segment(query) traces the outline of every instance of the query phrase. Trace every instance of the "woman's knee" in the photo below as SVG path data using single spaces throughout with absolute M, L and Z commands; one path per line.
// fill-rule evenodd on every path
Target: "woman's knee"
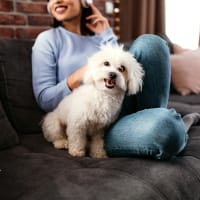
M 155 55 L 159 54 L 165 56 L 165 57 L 169 57 L 169 48 L 165 40 L 164 40 L 159 36 L 152 34 L 144 34 L 140 36 L 131 44 L 129 51 L 133 53 L 136 57 L 136 58 L 139 57 L 150 54 L 153 55 L 153 54 Z M 142 55 L 141 53 L 142 51 Z
M 142 65 L 145 71 L 155 73 L 165 73 L 168 79 L 171 73 L 170 62 L 170 57 L 169 48 L 165 40 L 164 40 L 160 37 L 156 35 L 150 34 L 145 34 L 140 36 L 139 36 L 131 45 L 129 50 Z

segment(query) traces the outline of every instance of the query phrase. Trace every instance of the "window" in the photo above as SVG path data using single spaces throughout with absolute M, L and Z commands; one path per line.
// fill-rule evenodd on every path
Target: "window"
M 189 48 L 194 49 L 198 47 L 200 28 L 200 1 L 198 0 L 165 0 L 166 4 L 166 33 L 171 40 L 171 41 L 180 45 L 186 48 Z

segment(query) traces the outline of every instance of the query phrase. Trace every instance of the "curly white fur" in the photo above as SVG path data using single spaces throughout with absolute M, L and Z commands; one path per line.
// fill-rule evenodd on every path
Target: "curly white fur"
M 89 153 L 91 157 L 97 157 L 99 158 L 106 157 L 106 153 L 104 149 L 104 143 L 103 139 L 104 133 L 104 129 L 116 120 L 120 112 L 125 93 L 127 91 L 129 95 L 137 93 L 142 87 L 142 80 L 144 73 L 141 66 L 129 52 L 125 52 L 122 46 L 116 47 L 106 45 L 101 48 L 101 50 L 91 57 L 88 62 L 88 69 L 85 74 L 84 79 L 84 84 L 76 89 L 62 100 L 56 109 L 45 116 L 42 126 L 44 136 L 48 141 L 53 143 L 55 148 L 66 148 L 72 156 L 76 156 L 80 157 L 86 155 L 86 147 L 89 147 Z

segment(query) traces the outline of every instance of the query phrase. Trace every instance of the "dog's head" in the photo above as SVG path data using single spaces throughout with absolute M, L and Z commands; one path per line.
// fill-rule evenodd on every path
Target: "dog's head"
M 94 84 L 99 89 L 110 92 L 123 91 L 123 92 L 127 91 L 129 95 L 137 93 L 142 86 L 142 80 L 144 73 L 142 68 L 136 60 L 131 53 L 123 50 L 123 46 L 116 46 L 106 45 L 101 47 L 100 51 L 93 55 L 88 61 L 88 69 L 85 74 L 84 79 L 84 84 Z

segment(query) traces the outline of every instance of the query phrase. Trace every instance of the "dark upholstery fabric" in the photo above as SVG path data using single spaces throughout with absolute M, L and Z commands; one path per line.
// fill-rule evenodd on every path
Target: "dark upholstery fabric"
M 148 199 L 161 200 L 200 200 L 200 147 L 199 149 L 200 142 L 200 127 L 194 127 L 190 133 L 190 140 L 187 149 L 178 157 L 165 161 L 158 161 L 139 158 L 112 158 L 106 159 L 78 158 L 74 158 L 69 155 L 66 150 L 56 150 L 39 135 L 26 135 L 21 138 L 21 145 L 9 150 L 0 152 L 1 167 L 0 180 L 0 186 L 1 190 L 0 195 L 3 199 L 24 199 L 33 200 L 37 199 L 60 200 L 64 199 L 71 200 L 77 199 L 88 200 L 103 200 L 107 199 L 112 200 L 150 200 Z
M 185 96 L 181 96 L 177 94 L 171 94 L 169 101 L 169 108 L 176 108 L 176 111 L 182 114 L 183 115 L 194 112 L 196 112 L 200 113 L 200 95 L 193 95 Z
M 32 88 L 31 51 L 32 46 L 33 42 L 29 41 L 11 40 L 0 40 L 0 96 L 2 100 L 2 103 L 7 114 L 9 119 L 16 130 L 21 133 L 37 133 L 40 129 L 39 122 L 41 119 L 42 113 L 39 109 L 37 105 L 33 96 Z
M 32 42 L 12 40 L 0 40 L 0 98 L 8 116 L 17 131 L 25 134 L 19 134 L 20 144 L 13 147 L 4 149 L 0 151 L 0 199 L 5 200 L 69 200 L 200 200 L 200 122 L 192 127 L 189 132 L 189 140 L 186 149 L 179 155 L 169 160 L 159 161 L 149 159 L 132 157 L 120 158 L 95 159 L 87 157 L 81 158 L 75 158 L 69 155 L 66 150 L 57 150 L 43 138 L 38 124 L 43 114 L 36 104 L 32 92 L 30 55 Z M 171 94 L 169 104 L 169 108 L 174 108 L 183 115 L 193 112 L 200 112 L 200 95 L 191 95 L 186 97 L 182 97 L 176 94 Z M 2 128 L 5 121 L 0 122 L 0 135 L 4 129 L 3 135 L 10 134 L 9 130 Z M 0 116 L 5 116 L 1 112 L 0 108 Z
M 6 148 L 13 146 L 17 144 L 18 144 L 19 141 L 17 133 L 13 128 L 10 123 L 9 120 L 8 120 L 1 103 L 1 100 L 0 102 L 0 150 Z

